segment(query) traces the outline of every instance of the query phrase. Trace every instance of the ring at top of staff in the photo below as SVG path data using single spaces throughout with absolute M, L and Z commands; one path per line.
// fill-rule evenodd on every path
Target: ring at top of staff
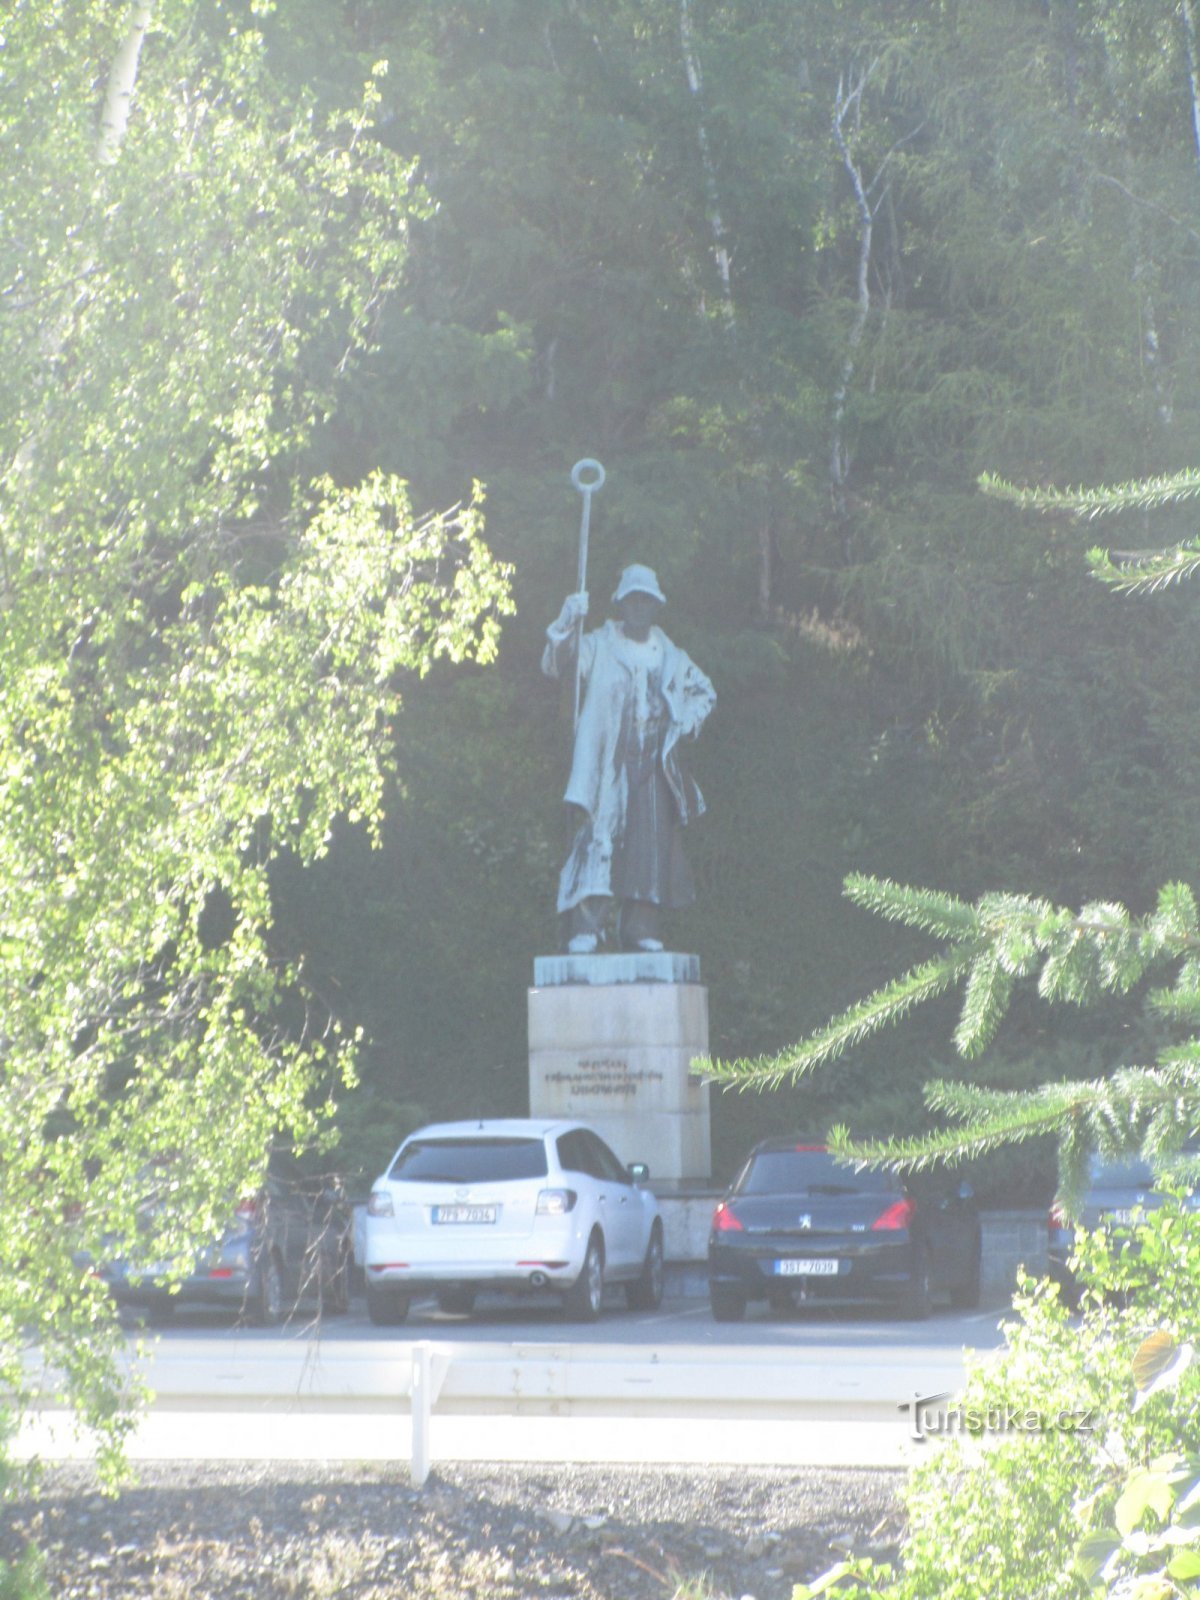
M 571 471 L 571 481 L 574 487 L 582 493 L 590 493 L 602 487 L 606 477 L 605 470 L 600 462 L 592 458 L 583 458 L 575 464 Z M 585 473 L 595 474 L 589 479 L 585 477 Z

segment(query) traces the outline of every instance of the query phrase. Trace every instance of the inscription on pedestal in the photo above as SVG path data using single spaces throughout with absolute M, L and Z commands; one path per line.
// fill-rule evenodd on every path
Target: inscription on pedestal
M 661 1084 L 666 1080 L 663 1072 L 645 1068 L 632 1068 L 627 1060 L 611 1058 L 607 1059 L 580 1059 L 571 1070 L 561 1070 L 545 1073 L 543 1080 L 546 1084 L 565 1085 L 570 1096 L 622 1100 L 635 1096 L 642 1085 Z

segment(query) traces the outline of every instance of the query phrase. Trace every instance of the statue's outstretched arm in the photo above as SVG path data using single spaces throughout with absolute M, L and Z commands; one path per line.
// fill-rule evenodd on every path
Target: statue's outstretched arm
M 589 597 L 586 590 L 567 596 L 559 615 L 547 628 L 547 641 L 542 660 L 542 670 L 548 677 L 559 678 L 572 668 L 581 623 L 587 614 Z

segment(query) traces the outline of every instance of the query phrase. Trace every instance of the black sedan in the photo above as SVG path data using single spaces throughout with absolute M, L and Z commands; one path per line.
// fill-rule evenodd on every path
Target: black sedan
M 981 1246 L 978 1214 L 970 1186 L 913 1191 L 891 1173 L 855 1170 L 836 1161 L 823 1145 L 775 1137 L 757 1145 L 729 1191 L 714 1211 L 708 1249 L 709 1290 L 713 1317 L 719 1321 L 740 1320 L 749 1301 L 765 1300 L 778 1309 L 815 1300 L 879 1300 L 893 1304 L 908 1318 L 926 1317 L 934 1293 L 947 1292 L 956 1306 L 973 1307 L 979 1303 Z

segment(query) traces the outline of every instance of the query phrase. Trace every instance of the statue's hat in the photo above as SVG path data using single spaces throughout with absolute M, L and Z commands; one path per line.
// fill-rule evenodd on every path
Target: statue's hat
M 648 566 L 634 563 L 628 566 L 622 572 L 616 589 L 612 597 L 614 604 L 632 593 L 643 593 L 651 596 L 661 603 L 666 604 L 666 598 L 660 587 L 654 570 Z

